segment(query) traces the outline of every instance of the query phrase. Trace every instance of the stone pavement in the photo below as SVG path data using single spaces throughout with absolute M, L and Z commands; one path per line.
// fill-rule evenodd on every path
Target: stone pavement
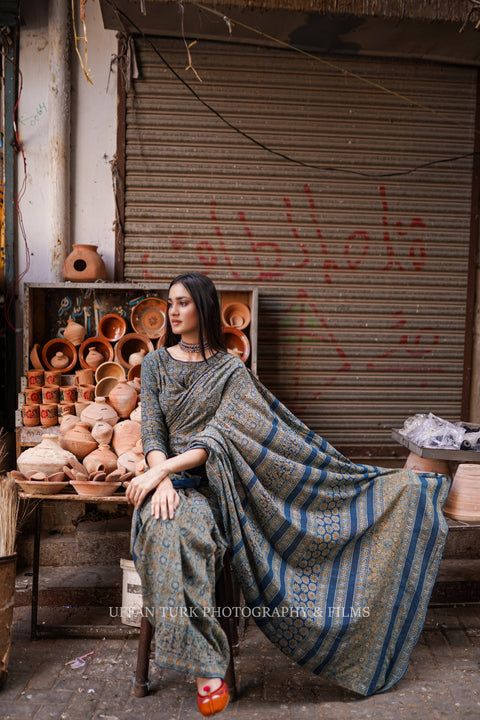
M 478 720 L 480 716 L 480 604 L 454 608 L 430 608 L 424 630 L 412 656 L 410 666 L 404 678 L 389 692 L 368 698 L 362 698 L 326 682 L 293 664 L 269 642 L 253 624 L 248 625 L 236 663 L 240 697 L 218 717 L 242 720 L 343 720 L 373 718 L 377 720 Z M 28 609 L 19 607 L 15 612 L 12 648 L 7 682 L 0 694 L 0 720 L 198 720 L 201 716 L 196 709 L 194 681 L 180 674 L 156 668 L 152 662 L 150 695 L 140 699 L 134 697 L 132 689 L 137 643 L 137 639 L 75 638 L 29 640 Z M 85 666 L 75 669 L 68 664 L 73 658 L 93 652 L 85 658 Z

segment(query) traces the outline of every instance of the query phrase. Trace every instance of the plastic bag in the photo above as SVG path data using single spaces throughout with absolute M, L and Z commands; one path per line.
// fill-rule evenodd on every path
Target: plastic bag
M 465 428 L 458 424 L 454 424 L 430 413 L 428 415 L 420 414 L 411 417 L 406 420 L 403 427 L 400 432 L 421 447 L 452 449 L 460 449 L 466 432 Z

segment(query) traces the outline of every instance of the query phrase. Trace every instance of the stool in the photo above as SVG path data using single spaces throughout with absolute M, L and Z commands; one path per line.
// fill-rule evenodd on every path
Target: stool
M 227 637 L 230 650 L 230 661 L 225 676 L 225 681 L 228 687 L 231 701 L 235 701 L 237 693 L 234 662 L 234 658 L 238 653 L 238 620 L 229 613 L 221 613 L 222 608 L 239 606 L 239 591 L 231 567 L 227 552 L 224 557 L 223 569 L 217 581 L 215 591 L 216 606 L 219 610 L 219 622 Z M 138 647 L 136 672 L 134 684 L 134 696 L 139 697 L 145 697 L 149 690 L 149 683 L 148 679 L 151 645 L 154 629 L 147 617 L 142 613 L 139 642 Z

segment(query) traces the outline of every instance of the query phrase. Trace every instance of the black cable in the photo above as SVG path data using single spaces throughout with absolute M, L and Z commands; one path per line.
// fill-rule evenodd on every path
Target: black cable
M 170 64 L 146 34 L 128 15 L 116 6 L 113 0 L 105 0 L 112 8 L 117 15 L 122 15 L 125 19 L 150 46 L 167 68 L 187 89 L 201 104 L 232 130 L 242 136 L 249 141 L 267 152 L 291 163 L 310 169 L 328 172 L 345 173 L 372 179 L 378 179 L 395 177 L 412 174 L 417 171 L 440 164 L 453 162 L 480 154 L 480 152 L 473 152 L 420 164 L 408 170 L 383 173 L 371 173 L 345 168 L 310 164 L 294 158 L 286 154 L 271 148 L 239 128 L 227 119 L 199 95 L 190 85 Z

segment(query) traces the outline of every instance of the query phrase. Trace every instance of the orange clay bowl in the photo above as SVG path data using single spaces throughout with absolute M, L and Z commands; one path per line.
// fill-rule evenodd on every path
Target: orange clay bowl
M 146 336 L 138 333 L 129 333 L 122 337 L 115 346 L 115 360 L 129 370 L 132 366 L 128 361 L 130 355 L 143 349 L 148 353 L 154 350 L 153 342 Z
M 106 497 L 114 495 L 115 491 L 123 484 L 119 482 L 92 481 L 88 480 L 83 481 L 81 480 L 71 480 L 70 483 L 78 494 L 82 495 L 100 497 Z
M 152 339 L 159 338 L 164 331 L 166 322 L 167 306 L 166 301 L 160 298 L 152 297 L 148 297 L 138 302 L 132 309 L 130 321 L 135 332 L 142 334 Z
M 225 305 L 222 309 L 222 320 L 225 326 L 230 327 L 234 327 L 240 330 L 245 329 L 250 324 L 251 318 L 250 309 L 244 303 L 234 302 Z
M 117 341 L 126 334 L 127 328 L 127 323 L 125 319 L 119 315 L 114 313 L 110 313 L 103 316 L 99 322 L 98 327 L 98 332 L 100 337 L 110 343 Z
M 239 357 L 245 364 L 250 354 L 250 343 L 246 335 L 242 331 L 232 327 L 223 327 L 222 331 L 226 348 L 229 353 Z
M 86 369 L 91 367 L 85 361 L 91 346 L 95 347 L 96 350 L 102 354 L 104 358 L 104 362 L 112 361 L 114 358 L 114 351 L 110 342 L 98 336 L 86 338 L 79 347 L 78 357 L 81 367 Z
M 33 369 L 45 369 L 42 363 L 41 358 L 41 347 L 37 342 L 32 348 L 30 354 L 30 359 Z
M 63 373 L 68 373 L 74 368 L 77 362 L 77 351 L 74 345 L 64 338 L 53 338 L 44 345 L 42 351 L 42 362 L 45 368 Z M 69 361 L 68 365 L 61 369 L 53 367 L 50 362 L 57 352 L 61 352 L 68 357 Z
M 24 481 L 16 479 L 15 481 L 26 494 L 41 495 L 53 495 L 57 494 L 66 487 L 69 485 L 69 481 L 56 482 L 46 481 Z
M 131 367 L 128 372 L 128 376 L 127 377 L 128 381 L 132 381 L 135 379 L 141 380 L 141 364 L 138 364 Z

